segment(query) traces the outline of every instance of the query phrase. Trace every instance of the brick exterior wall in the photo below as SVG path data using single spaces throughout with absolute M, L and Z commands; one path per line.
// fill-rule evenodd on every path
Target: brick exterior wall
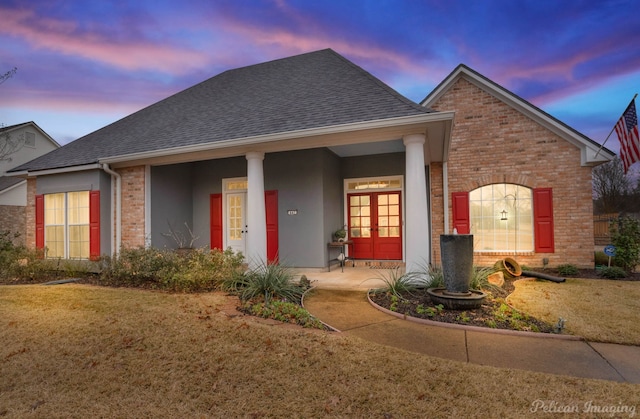
M 581 166 L 580 150 L 529 118 L 461 77 L 431 108 L 444 111 L 456 110 L 448 166 L 449 232 L 453 230 L 451 219 L 451 193 L 468 191 L 494 183 L 512 183 L 532 188 L 553 188 L 553 205 L 555 248 L 554 253 L 509 254 L 505 253 L 475 253 L 474 262 L 479 265 L 489 265 L 506 256 L 514 257 L 519 263 L 534 267 L 542 266 L 542 258 L 549 258 L 549 267 L 567 263 L 583 267 L 593 267 L 594 257 L 591 168 Z M 442 166 L 436 163 L 431 166 L 432 185 L 433 233 L 434 261 L 439 264 L 439 235 L 444 232 L 442 173 Z
M 26 207 L 21 206 L 3 205 L 0 208 L 0 232 L 9 231 L 12 238 L 14 233 L 19 233 L 18 237 L 11 240 L 17 245 L 21 245 L 26 243 Z
M 35 199 L 37 182 L 36 178 L 27 179 L 27 205 L 25 210 L 26 212 L 26 224 L 25 243 L 28 248 L 35 248 L 35 235 L 36 231 L 35 214 Z
M 444 232 L 443 191 L 443 163 L 430 163 L 430 184 L 431 222 L 432 233 L 431 248 L 432 260 L 439 266 L 441 261 L 440 252 L 440 243 L 439 236 Z
M 121 231 L 122 247 L 127 248 L 136 247 L 145 245 L 145 166 L 136 166 L 116 170 L 121 176 L 121 193 L 122 201 L 121 212 L 122 222 Z

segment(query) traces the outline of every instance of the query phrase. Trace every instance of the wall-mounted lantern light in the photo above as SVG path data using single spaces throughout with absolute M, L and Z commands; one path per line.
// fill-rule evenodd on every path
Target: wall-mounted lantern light
M 507 212 L 506 210 L 502 210 L 501 213 L 501 218 L 499 218 L 503 221 L 504 221 L 508 220 L 507 216 Z

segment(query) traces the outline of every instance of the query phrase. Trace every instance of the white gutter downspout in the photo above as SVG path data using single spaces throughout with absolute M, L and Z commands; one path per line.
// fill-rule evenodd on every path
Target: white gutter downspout
M 443 161 L 443 199 L 444 221 L 444 234 L 449 234 L 449 207 L 448 200 L 449 196 L 448 189 L 448 163 Z
M 111 215 L 113 215 L 113 200 L 115 196 L 116 202 L 115 229 L 115 241 L 112 242 L 112 257 L 116 257 L 121 246 L 121 176 L 110 168 L 108 164 L 102 164 L 102 169 L 116 180 L 115 185 L 115 191 L 113 180 L 111 183 Z M 113 224 L 111 224 L 111 236 L 113 239 Z

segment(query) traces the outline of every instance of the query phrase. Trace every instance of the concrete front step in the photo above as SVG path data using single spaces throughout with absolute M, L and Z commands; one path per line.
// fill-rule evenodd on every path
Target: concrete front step
M 404 268 L 406 264 L 402 261 L 390 260 L 353 260 L 354 267 L 362 268 L 381 269 L 387 269 Z

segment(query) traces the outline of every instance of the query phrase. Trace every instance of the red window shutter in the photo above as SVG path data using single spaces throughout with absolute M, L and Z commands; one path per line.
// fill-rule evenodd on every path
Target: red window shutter
M 45 245 L 44 228 L 44 195 L 36 195 L 35 198 L 35 243 L 36 249 L 44 249 Z
M 222 194 L 210 194 L 210 248 L 223 250 L 223 239 L 222 198 Z
M 277 191 L 266 191 L 265 194 L 266 229 L 267 247 L 267 259 L 268 263 L 278 263 L 278 258 L 279 245 L 278 238 L 278 195 Z
M 470 232 L 469 200 L 469 192 L 456 192 L 451 194 L 452 198 L 453 227 L 456 229 L 458 234 L 469 234 Z
M 89 256 L 90 260 L 97 260 L 100 256 L 101 252 L 100 247 L 100 190 L 90 191 L 89 196 Z
M 534 222 L 534 227 L 535 253 L 554 253 L 554 233 L 553 210 L 552 188 L 538 188 L 533 190 Z

